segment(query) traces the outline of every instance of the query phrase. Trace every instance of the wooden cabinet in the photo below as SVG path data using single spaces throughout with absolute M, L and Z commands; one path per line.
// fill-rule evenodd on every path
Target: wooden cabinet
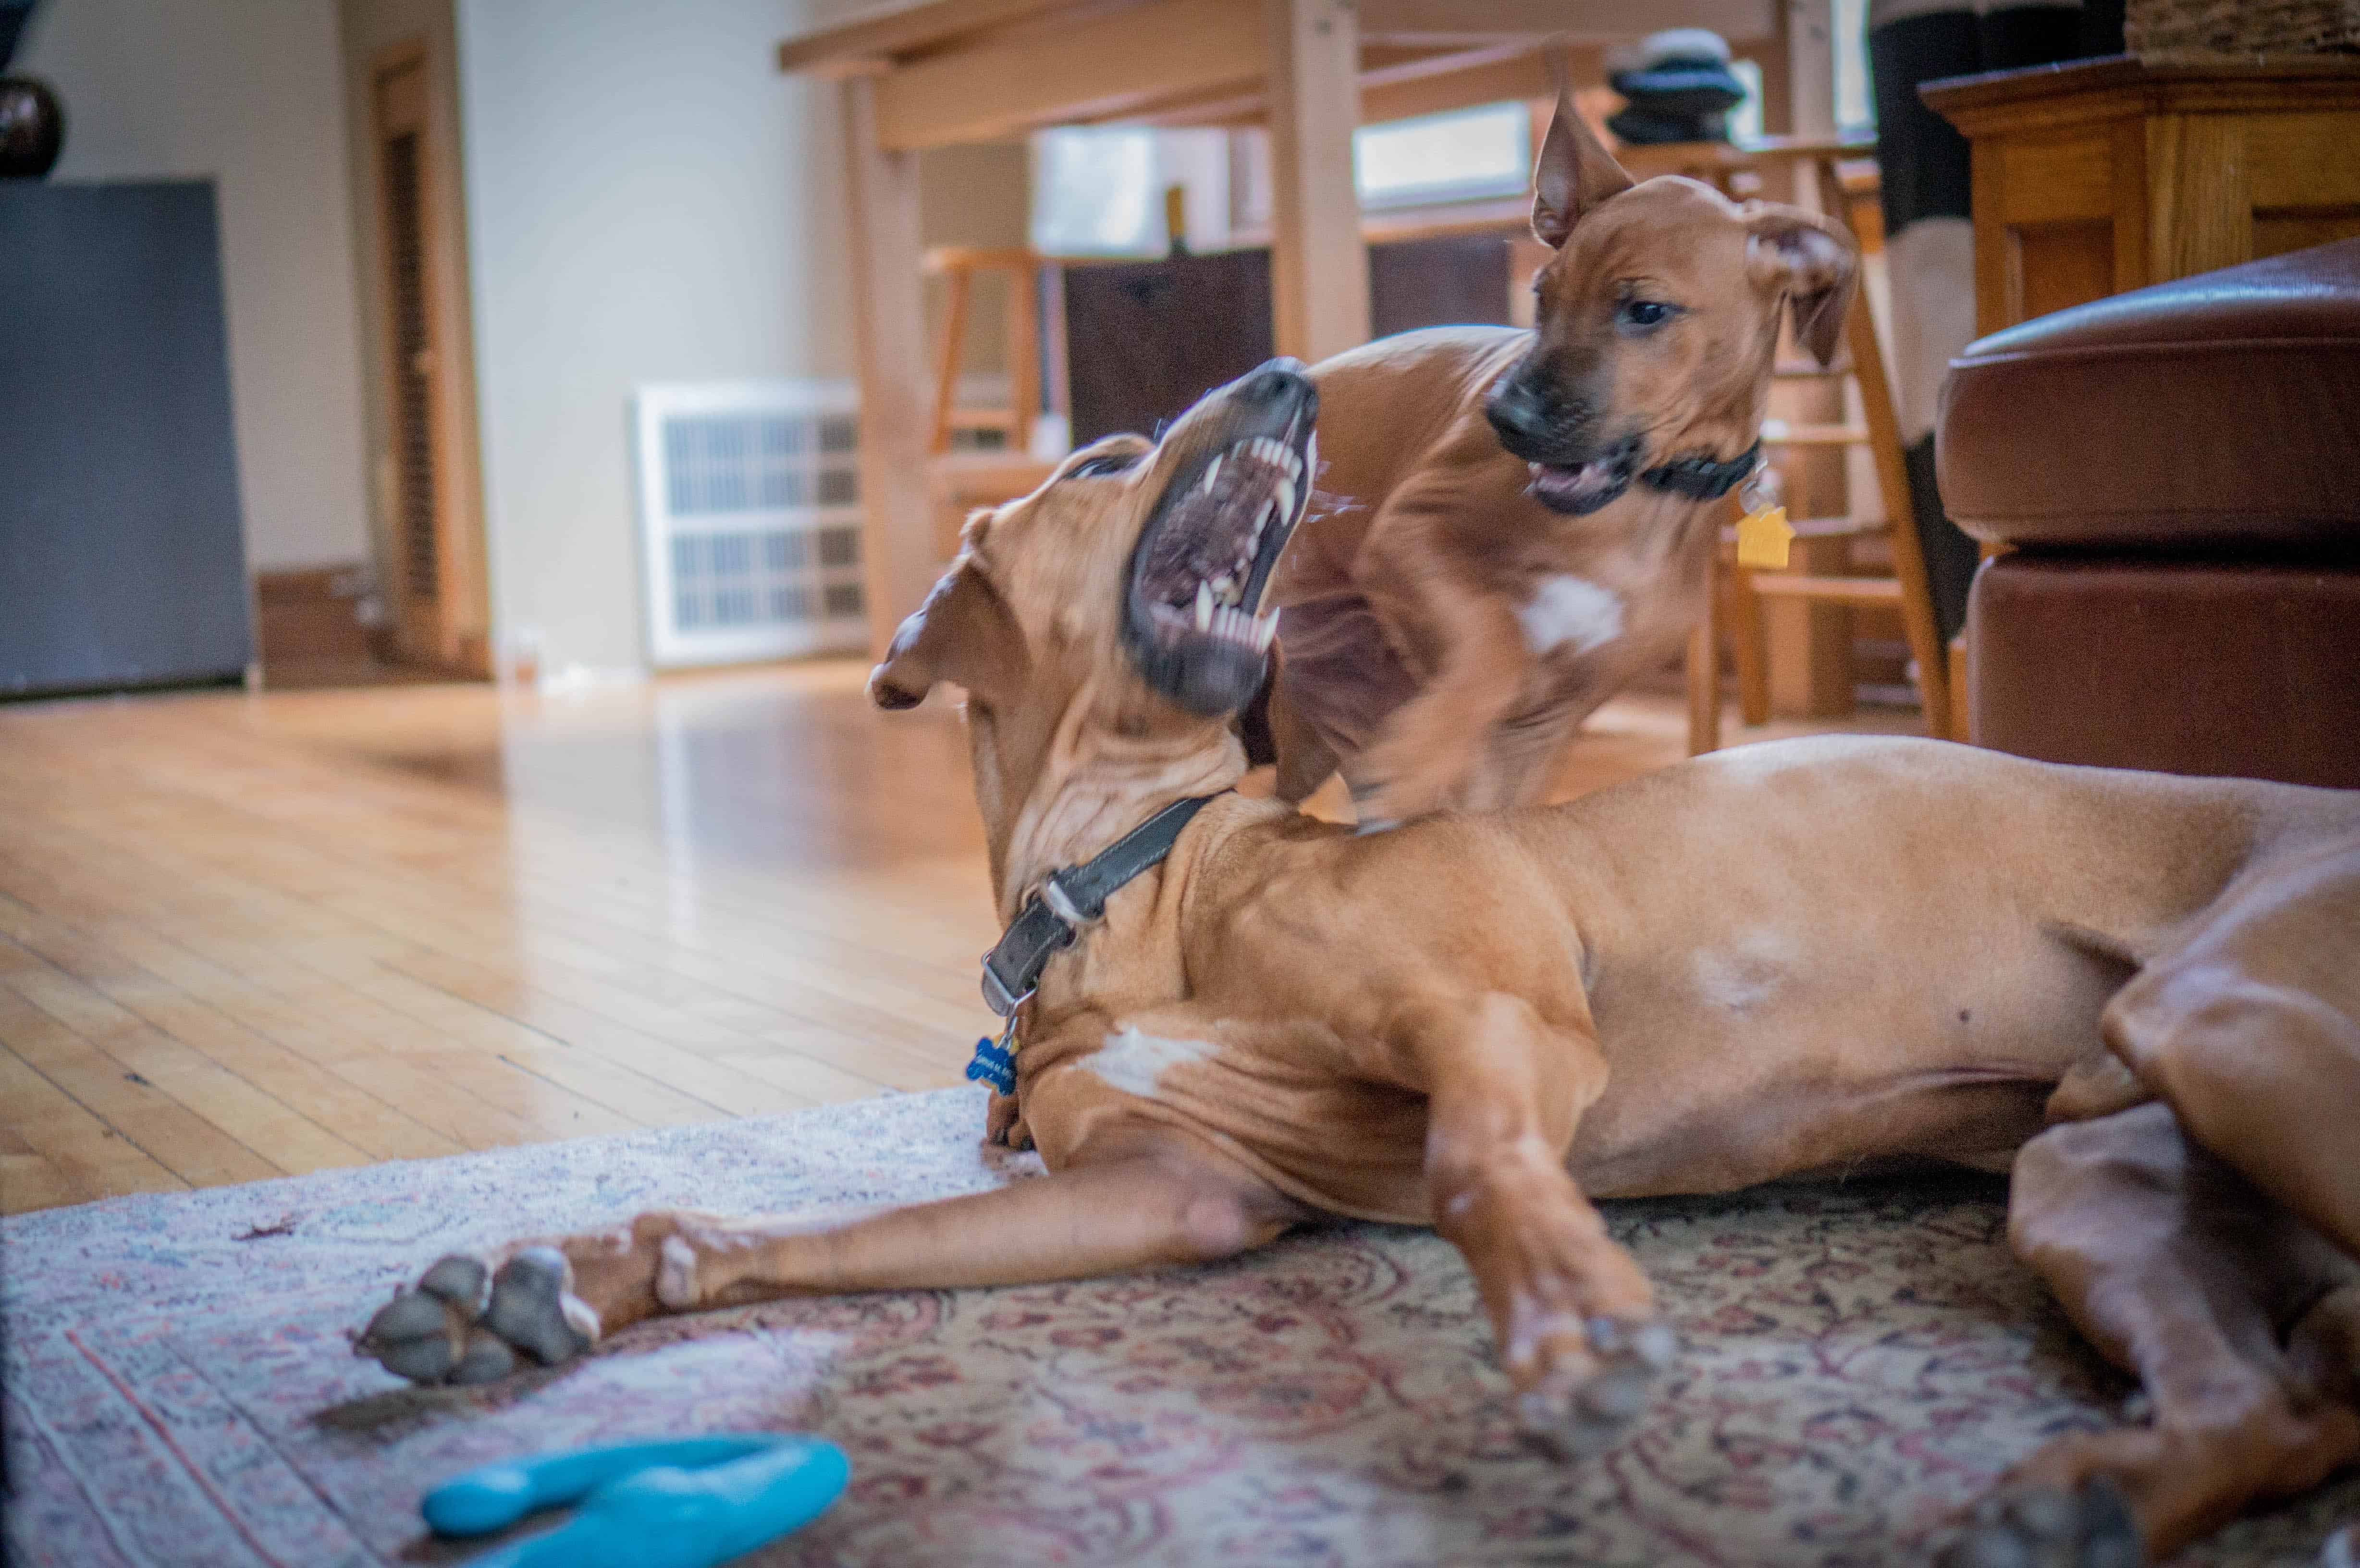
M 1978 331 L 1986 333 L 2035 316 L 2133 289 L 2360 234 L 2360 60 L 2333 57 L 2258 63 L 2151 64 L 2122 56 L 1928 83 L 1922 96 L 1972 140 Z

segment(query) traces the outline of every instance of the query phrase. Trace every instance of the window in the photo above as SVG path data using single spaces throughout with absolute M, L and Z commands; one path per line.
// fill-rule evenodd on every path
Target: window
M 1731 139 L 1742 143 L 1759 140 L 1765 134 L 1763 116 L 1763 77 L 1759 62 L 1749 59 L 1735 59 L 1731 63 L 1732 73 L 1744 88 L 1745 97 L 1730 111 L 1727 124 Z
M 1146 129 L 1077 127 L 1045 130 L 1032 138 L 1032 183 L 1031 241 L 1034 250 L 1052 255 L 1144 253 L 1159 248 L 1161 216 L 1149 198 L 1156 183 L 1155 132 Z
M 1032 139 L 1031 242 L 1034 250 L 1052 255 L 1161 255 L 1170 245 L 1163 193 L 1169 186 L 1183 189 L 1187 241 L 1197 250 L 1217 249 L 1227 244 L 1230 229 L 1229 136 L 1225 131 L 1131 127 L 1066 127 L 1038 132 Z
M 1511 102 L 1360 127 L 1354 135 L 1355 179 L 1363 207 L 1393 207 L 1521 193 L 1526 187 L 1532 158 L 1529 112 L 1522 103 Z

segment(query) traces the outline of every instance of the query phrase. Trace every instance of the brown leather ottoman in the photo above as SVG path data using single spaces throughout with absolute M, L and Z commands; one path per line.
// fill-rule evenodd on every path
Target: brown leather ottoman
M 1975 743 L 2046 759 L 2360 788 L 2360 239 L 2314 248 L 2107 299 L 2023 323 L 1974 343 L 1952 365 L 1938 422 L 1938 471 L 1947 509 L 1972 536 L 2016 547 L 1979 572 L 1968 610 L 1970 734 Z

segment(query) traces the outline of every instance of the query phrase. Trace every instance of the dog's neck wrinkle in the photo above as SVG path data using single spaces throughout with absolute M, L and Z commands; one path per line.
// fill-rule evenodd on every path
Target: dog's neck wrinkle
M 1115 738 L 1102 720 L 1092 720 L 1088 691 L 1079 694 L 1057 726 L 1041 767 L 998 840 L 996 900 L 1003 925 L 1014 919 L 1025 897 L 1054 871 L 1087 862 L 1165 807 L 1181 800 L 1219 792 L 1235 785 L 1247 768 L 1241 746 L 1224 727 L 1182 740 L 1128 742 Z

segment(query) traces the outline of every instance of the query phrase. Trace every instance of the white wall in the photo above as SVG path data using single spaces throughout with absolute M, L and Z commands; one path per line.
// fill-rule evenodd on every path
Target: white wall
M 831 96 L 821 83 L 779 75 L 771 62 L 778 39 L 802 24 L 790 0 L 460 0 L 458 53 L 488 546 L 496 637 L 538 632 L 544 671 L 636 670 L 645 659 L 628 434 L 630 391 L 641 381 L 851 375 L 853 353 L 842 242 L 841 165 Z
M 50 81 L 66 108 L 66 144 L 53 180 L 207 177 L 216 181 L 223 247 L 234 418 L 249 566 L 260 570 L 358 561 L 366 555 L 360 376 L 336 11 L 316 0 L 53 0 L 37 12 L 11 70 Z

